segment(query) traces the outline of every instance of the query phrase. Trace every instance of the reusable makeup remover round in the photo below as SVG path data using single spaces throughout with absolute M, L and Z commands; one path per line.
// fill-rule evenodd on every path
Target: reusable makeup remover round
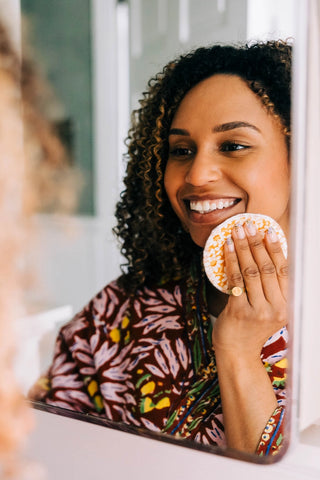
M 283 231 L 277 222 L 270 217 L 259 214 L 243 213 L 231 217 L 213 229 L 207 240 L 203 254 L 203 261 L 206 274 L 211 283 L 219 290 L 226 293 L 229 287 L 227 281 L 227 277 L 225 272 L 224 249 L 224 243 L 231 234 L 232 229 L 237 223 L 242 225 L 250 219 L 255 225 L 258 231 L 264 234 L 271 226 L 274 230 L 279 238 L 282 249 L 285 256 L 287 259 L 287 242 Z

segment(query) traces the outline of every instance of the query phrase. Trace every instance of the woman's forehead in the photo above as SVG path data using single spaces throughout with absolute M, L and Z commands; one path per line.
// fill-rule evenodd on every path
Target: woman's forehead
M 243 128 L 241 130 L 255 135 L 259 134 L 266 138 L 270 138 L 275 135 L 283 136 L 283 126 L 279 117 L 264 104 L 260 96 L 255 93 L 241 77 L 234 75 L 216 74 L 202 81 L 190 90 L 182 100 L 172 120 L 169 134 L 174 130 L 185 130 L 189 136 L 204 131 L 215 133 Z
M 180 103 L 185 102 L 186 99 L 190 98 L 194 98 L 208 100 L 216 92 L 223 93 L 226 95 L 235 94 L 248 94 L 252 92 L 247 83 L 244 79 L 237 75 L 226 74 L 218 73 L 220 74 L 215 74 L 200 81 L 187 92 Z
M 172 124 L 186 116 L 192 118 L 195 114 L 202 115 L 203 119 L 216 115 L 220 116 L 224 114 L 239 115 L 243 117 L 253 112 L 261 114 L 264 109 L 260 98 L 251 90 L 246 82 L 240 76 L 219 74 L 210 77 L 200 82 L 190 90 L 187 93 L 180 103 L 174 116 Z

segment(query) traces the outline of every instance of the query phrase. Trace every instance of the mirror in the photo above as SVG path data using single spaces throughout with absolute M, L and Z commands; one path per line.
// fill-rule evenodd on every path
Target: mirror
M 38 270 L 43 285 L 28 291 L 28 302 L 33 313 L 27 316 L 32 329 L 25 332 L 25 344 L 34 343 L 29 353 L 28 378 L 21 370 L 25 393 L 50 364 L 57 331 L 92 297 L 120 273 L 121 258 L 111 232 L 114 222 L 113 212 L 122 187 L 121 179 L 124 167 L 119 160 L 129 123 L 128 112 L 136 107 L 148 80 L 171 59 L 195 47 L 217 42 L 230 43 L 259 38 L 287 38 L 293 35 L 295 15 L 293 2 L 270 2 L 238 0 L 164 1 L 97 2 L 86 0 L 78 1 L 45 3 L 40 0 L 21 0 L 22 11 L 26 18 L 35 58 L 40 71 L 54 92 L 54 96 L 43 102 L 43 113 L 55 126 L 56 132 L 69 155 L 70 162 L 82 169 L 84 183 L 77 213 L 71 216 L 58 216 L 42 211 L 35 218 L 39 240 L 28 259 Z M 159 348 L 154 348 L 154 362 L 135 370 L 135 378 L 130 375 L 136 365 L 130 365 L 124 353 L 132 347 L 129 327 L 133 312 L 127 315 L 129 300 L 122 297 L 114 283 L 101 293 L 90 307 L 100 314 L 106 306 L 106 297 L 115 301 L 108 304 L 111 310 L 121 300 L 123 306 L 110 332 L 114 347 L 109 348 L 97 334 L 91 341 L 100 343 L 96 360 L 101 366 L 108 357 L 118 369 L 109 369 L 101 392 L 94 376 L 85 332 L 80 324 L 88 313 L 84 311 L 64 334 L 77 336 L 83 347 L 76 355 L 83 364 L 84 382 L 82 387 L 72 393 L 72 402 L 83 406 L 73 408 L 86 414 L 70 412 L 70 396 L 49 402 L 47 409 L 65 408 L 64 414 L 110 425 L 108 419 L 119 422 L 118 427 L 173 441 L 180 428 L 179 418 L 190 433 L 180 442 L 214 451 L 222 434 L 221 410 L 215 413 L 214 426 L 203 432 L 196 428 L 202 421 L 209 400 L 214 399 L 216 385 L 191 385 L 189 376 L 182 377 L 174 387 L 177 398 L 186 392 L 181 405 L 171 408 L 173 390 L 164 381 L 176 377 L 180 368 L 191 373 L 186 367 L 188 340 L 173 335 L 174 350 L 159 321 L 161 313 L 170 311 L 167 330 L 175 333 L 182 306 L 178 290 L 149 290 L 149 297 L 140 298 L 133 306 L 136 312 L 145 309 L 145 324 L 138 325 L 141 330 L 160 333 L 164 341 Z M 215 373 L 212 357 L 202 365 L 202 357 L 207 351 L 200 328 L 194 347 L 203 375 Z M 279 394 L 280 408 L 285 361 L 281 356 L 272 380 Z M 136 359 L 144 357 L 159 338 L 147 337 L 148 345 L 136 346 Z M 129 392 L 132 384 L 141 394 L 135 410 L 141 413 L 138 421 L 134 410 L 127 411 L 122 404 L 133 405 L 136 401 Z M 107 420 L 98 418 L 100 412 L 109 408 L 103 398 L 119 402 Z M 161 435 L 158 423 L 164 408 L 169 413 L 165 429 L 172 435 Z M 59 381 L 63 382 L 69 351 L 61 350 L 62 369 Z M 189 114 L 187 109 L 185 115 L 175 117 L 175 130 L 185 130 L 184 120 Z M 277 433 L 273 427 L 274 417 L 264 434 L 266 439 Z M 189 417 L 189 410 L 196 405 L 198 415 Z M 270 355 L 265 357 L 267 368 L 272 369 Z M 204 334 L 210 336 L 211 320 Z M 281 407 L 276 414 L 279 422 L 282 414 Z M 241 456 L 236 447 L 231 454 Z M 277 338 L 282 346 L 283 332 Z M 119 354 L 120 337 L 124 343 Z M 172 188 L 167 180 L 167 193 Z M 198 406 L 194 402 L 194 397 L 199 400 Z

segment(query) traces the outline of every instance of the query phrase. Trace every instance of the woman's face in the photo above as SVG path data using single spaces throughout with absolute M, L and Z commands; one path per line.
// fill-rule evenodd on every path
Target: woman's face
M 203 247 L 212 229 L 231 216 L 245 212 L 265 214 L 275 219 L 288 234 L 289 171 L 288 154 L 285 137 L 282 132 L 280 124 L 265 108 L 258 97 L 253 93 L 242 79 L 236 76 L 219 74 L 202 81 L 188 92 L 182 101 L 173 119 L 169 134 L 169 155 L 165 173 L 165 188 L 173 209 L 196 244 Z

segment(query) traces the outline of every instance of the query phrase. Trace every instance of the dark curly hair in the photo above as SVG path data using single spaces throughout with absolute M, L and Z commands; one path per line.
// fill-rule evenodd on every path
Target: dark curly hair
M 288 140 L 287 144 L 289 149 L 290 123 L 291 64 L 291 46 L 285 41 L 269 41 L 268 42 L 233 46 L 225 45 L 217 45 L 199 48 L 171 62 L 157 75 L 149 81 L 148 88 L 140 102 L 140 108 L 134 111 L 132 117 L 132 125 L 127 138 L 128 150 L 127 157 L 129 161 L 124 182 L 126 188 L 122 193 L 116 208 L 117 225 L 113 231 L 122 241 L 121 253 L 127 258 L 127 263 L 122 266 L 123 274 L 118 282 L 129 292 L 133 292 L 144 284 L 160 284 L 166 280 L 181 278 L 186 272 L 194 256 L 199 255 L 200 249 L 183 229 L 169 202 L 164 186 L 164 176 L 168 155 L 168 134 L 172 120 L 182 99 L 190 89 L 203 80 L 215 74 L 230 74 L 240 76 L 255 94 L 259 96 L 263 105 L 278 119 Z

